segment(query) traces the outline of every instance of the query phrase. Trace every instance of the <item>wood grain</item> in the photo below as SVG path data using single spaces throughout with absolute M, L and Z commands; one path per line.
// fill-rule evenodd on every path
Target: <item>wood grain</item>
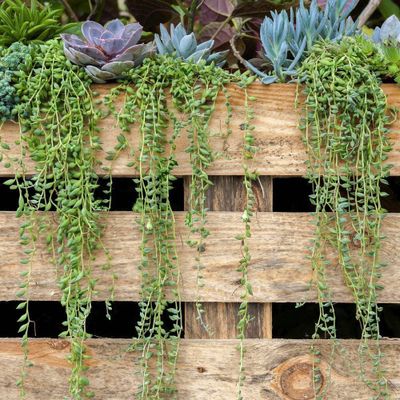
M 246 379 L 243 392 L 245 400 L 310 400 L 314 398 L 311 379 L 312 362 L 309 351 L 310 342 L 306 340 L 251 340 L 246 340 Z M 238 354 L 236 340 L 182 340 L 178 365 L 177 382 L 180 400 L 231 400 L 236 398 Z M 92 357 L 88 376 L 96 400 L 132 400 L 138 383 L 136 354 L 126 352 L 131 341 L 98 339 L 89 342 L 89 353 Z M 69 346 L 67 341 L 39 339 L 31 341 L 31 356 L 34 366 L 30 368 L 26 386 L 27 392 L 26 400 L 60 400 L 67 396 L 69 365 L 65 359 Z M 357 378 L 358 346 L 357 341 L 343 341 L 342 345 L 345 352 L 345 358 L 337 356 L 333 359 L 330 384 L 326 399 L 355 400 L 366 400 L 371 398 L 373 393 Z M 0 398 L 6 400 L 18 400 L 18 392 L 15 385 L 22 359 L 21 349 L 18 341 L 13 339 L 1 339 L 0 344 Z M 387 340 L 382 342 L 382 348 L 385 355 L 384 364 L 394 400 L 400 399 L 400 340 Z M 324 388 L 329 380 L 327 365 L 330 343 L 324 342 L 318 346 L 322 353 L 322 368 Z
M 249 93 L 258 99 L 253 104 L 255 115 L 254 123 L 255 127 L 254 134 L 259 148 L 254 165 L 260 175 L 281 176 L 301 176 L 305 174 L 305 164 L 306 156 L 304 146 L 301 140 L 301 133 L 298 128 L 299 111 L 294 109 L 295 95 L 295 85 L 285 84 L 277 84 L 266 86 L 256 83 L 249 88 Z M 213 149 L 218 152 L 224 152 L 224 156 L 216 160 L 208 171 L 210 175 L 243 175 L 242 161 L 243 133 L 241 126 L 245 118 L 244 99 L 242 90 L 232 85 L 229 89 L 233 111 L 233 116 L 231 125 L 232 133 L 228 140 L 224 139 L 224 122 L 226 118 L 225 101 L 223 95 L 219 97 L 214 115 L 210 125 L 212 136 L 210 141 Z M 116 138 L 119 133 L 119 129 L 111 116 L 101 122 L 101 138 L 105 152 L 112 149 L 116 143 Z M 176 155 L 178 166 L 175 171 L 176 176 L 191 176 L 190 164 L 185 150 L 189 145 L 183 134 L 177 142 Z M 4 153 L 11 158 L 17 157 L 20 151 L 14 143 L 19 136 L 19 128 L 17 124 L 5 123 L 1 131 L 2 140 L 11 146 L 11 151 Z M 392 175 L 400 175 L 400 120 L 392 125 L 392 136 L 394 147 L 388 161 L 394 165 Z M 129 160 L 128 153 L 122 153 L 113 166 L 113 175 L 118 176 L 133 176 L 136 171 L 126 166 Z M 396 85 L 386 83 L 383 87 L 388 96 L 389 103 L 400 108 L 400 88 Z M 129 136 L 130 144 L 137 149 L 139 145 L 139 134 L 135 126 Z M 8 176 L 13 175 L 13 170 L 4 168 L 4 162 L 0 166 L 0 176 Z M 107 92 L 110 86 L 102 85 L 95 88 L 102 96 Z M 28 172 L 32 172 L 33 168 L 30 162 Z M 103 152 L 98 159 L 104 159 Z
M 202 305 L 203 313 L 202 318 L 208 330 L 199 321 L 196 303 L 185 302 L 185 338 L 192 339 L 208 339 L 211 331 L 214 339 L 232 339 L 238 337 L 237 327 L 238 319 L 239 303 L 221 303 L 205 302 L 200 298 Z M 246 192 L 243 185 L 243 177 L 233 176 L 225 176 L 217 177 L 211 177 L 213 184 L 208 191 L 206 198 L 206 207 L 211 211 L 242 211 L 246 204 Z M 247 328 L 246 338 L 272 338 L 272 304 L 268 303 L 249 304 L 249 314 L 252 318 Z M 255 196 L 255 211 L 271 212 L 273 203 L 272 194 L 273 181 L 271 177 L 262 176 L 253 185 L 253 192 Z M 187 209 L 190 196 L 190 177 L 185 177 L 184 182 L 185 209 Z
M 313 236 L 313 228 L 310 215 L 299 213 L 258 213 L 254 219 L 251 246 L 252 261 L 249 277 L 254 289 L 253 302 L 282 302 L 315 301 L 315 292 L 309 289 L 311 270 L 309 262 L 306 258 L 308 245 Z M 210 212 L 208 225 L 211 233 L 209 237 L 204 255 L 204 277 L 205 285 L 200 292 L 201 298 L 210 302 L 240 302 L 240 273 L 236 271 L 240 256 L 240 242 L 233 238 L 242 231 L 241 213 L 231 212 Z M 113 270 L 104 272 L 99 266 L 105 261 L 100 256 L 96 262 L 95 275 L 98 279 L 97 288 L 98 292 L 97 299 L 107 299 L 112 272 L 118 275 L 116 291 L 116 299 L 122 301 L 139 301 L 140 277 L 138 272 L 140 239 L 134 213 L 112 212 L 106 218 L 107 229 L 104 240 L 113 258 Z M 19 272 L 26 268 L 18 263 L 22 252 L 17 239 L 20 221 L 15 218 L 12 212 L 0 212 L 0 274 L 1 278 L 0 293 L 0 300 L 14 300 L 20 281 Z M 397 285 L 400 280 L 400 254 L 397 250 L 400 246 L 400 214 L 389 214 L 384 222 L 383 231 L 386 237 L 382 250 L 382 260 L 389 264 L 383 271 L 382 283 L 385 287 L 379 295 L 379 301 L 385 303 L 400 303 L 400 292 Z M 176 219 L 178 239 L 177 245 L 182 275 L 182 286 L 181 291 L 183 301 L 196 301 L 196 275 L 193 250 L 185 244 L 188 234 L 184 224 L 184 213 L 176 213 Z M 55 268 L 50 262 L 45 249 L 39 249 L 33 267 L 31 298 L 38 300 L 57 300 L 59 296 L 55 282 Z M 342 274 L 334 264 L 330 269 L 330 284 L 333 289 L 334 299 L 339 302 L 350 302 L 351 298 L 341 279 Z

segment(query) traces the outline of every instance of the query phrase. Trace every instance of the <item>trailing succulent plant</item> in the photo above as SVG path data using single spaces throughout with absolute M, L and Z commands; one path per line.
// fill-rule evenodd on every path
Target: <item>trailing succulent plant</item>
M 36 0 L 30 0 L 30 7 L 22 0 L 5 0 L 0 5 L 0 46 L 8 46 L 15 42 L 46 41 L 53 38 L 68 27 L 67 25 L 61 26 L 60 19 L 63 12 L 61 8 L 59 9 L 52 8 L 48 5 L 44 6 Z
M 172 23 L 170 26 L 170 33 L 161 23 L 160 28 L 160 35 L 156 34 L 155 37 L 156 46 L 159 54 L 164 55 L 173 55 L 184 60 L 197 63 L 203 60 L 208 64 L 214 63 L 218 66 L 223 66 L 225 63 L 225 59 L 229 51 L 226 51 L 211 53 L 214 45 L 214 40 L 209 40 L 205 42 L 198 44 L 194 32 L 188 34 L 182 24 L 177 25 L 176 28 Z
M 152 43 L 146 44 L 142 43 L 138 44 L 142 34 L 143 28 L 139 23 L 135 23 L 124 25 L 120 20 L 116 19 L 109 22 L 103 26 L 97 22 L 91 21 L 86 21 L 82 26 L 82 37 L 72 34 L 62 34 L 61 36 L 64 42 L 64 51 L 67 58 L 76 65 L 84 66 L 86 71 L 93 81 L 100 83 L 121 78 L 125 72 L 132 68 L 140 65 L 146 57 L 150 55 L 155 51 Z
M 380 27 L 375 28 L 372 37 L 374 43 L 378 44 L 384 56 L 388 74 L 394 78 L 396 82 L 400 84 L 400 20 L 395 15 L 391 15 Z
M 305 7 L 303 0 L 301 0 L 296 12 L 291 8 L 289 13 L 285 10 L 278 12 L 272 12 L 270 17 L 266 17 L 261 25 L 260 36 L 263 50 L 260 59 L 254 60 L 260 68 L 267 68 L 271 72 L 265 73 L 250 62 L 246 61 L 247 67 L 260 76 L 263 83 L 268 84 L 278 81 L 284 82 L 289 78 L 297 75 L 297 69 L 307 53 L 318 40 L 325 39 L 337 41 L 344 37 L 353 35 L 357 29 L 357 25 L 349 16 L 358 1 L 354 1 L 349 5 L 347 0 L 328 0 L 324 9 L 319 8 L 317 0 L 312 0 L 309 8 Z

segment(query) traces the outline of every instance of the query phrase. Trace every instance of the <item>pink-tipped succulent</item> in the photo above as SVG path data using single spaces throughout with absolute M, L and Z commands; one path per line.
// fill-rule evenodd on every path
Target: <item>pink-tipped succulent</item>
M 145 57 L 151 55 L 154 51 L 154 47 L 152 43 L 146 44 L 138 44 L 141 37 L 143 28 L 139 23 L 135 23 L 124 25 L 120 20 L 116 19 L 107 23 L 104 27 L 99 23 L 92 21 L 88 21 L 84 22 L 81 29 L 83 37 L 71 34 L 62 34 L 65 54 L 70 61 L 80 66 L 84 66 L 86 71 L 95 82 L 102 83 L 122 77 L 123 73 L 132 68 L 141 64 Z

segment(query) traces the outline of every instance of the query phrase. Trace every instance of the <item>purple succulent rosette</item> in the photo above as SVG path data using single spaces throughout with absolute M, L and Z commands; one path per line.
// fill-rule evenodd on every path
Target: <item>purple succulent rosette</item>
M 64 51 L 67 58 L 72 62 L 80 66 L 84 66 L 86 71 L 93 81 L 99 83 L 103 83 L 110 80 L 114 80 L 122 77 L 123 73 L 134 67 L 139 66 L 146 57 L 154 53 L 154 47 L 153 43 L 143 44 L 138 44 L 142 34 L 143 28 L 139 23 L 135 23 L 124 25 L 120 20 L 116 19 L 109 22 L 103 26 L 97 22 L 91 21 L 84 22 L 81 29 L 83 37 L 71 34 L 62 34 L 61 36 L 64 43 Z

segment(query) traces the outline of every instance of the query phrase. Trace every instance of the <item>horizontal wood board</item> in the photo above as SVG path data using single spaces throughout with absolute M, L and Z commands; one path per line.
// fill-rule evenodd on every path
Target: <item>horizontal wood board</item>
M 252 104 L 255 114 L 254 124 L 255 128 L 254 133 L 259 149 L 254 161 L 254 166 L 260 175 L 281 176 L 301 176 L 305 174 L 305 164 L 306 156 L 304 146 L 301 139 L 302 135 L 298 128 L 299 110 L 294 109 L 296 85 L 290 84 L 276 84 L 267 86 L 256 83 L 249 88 L 249 93 L 258 99 Z M 218 99 L 213 118 L 210 125 L 212 136 L 210 141 L 213 149 L 218 152 L 225 151 L 224 156 L 216 160 L 208 170 L 210 175 L 243 175 L 242 161 L 243 133 L 241 128 L 245 119 L 244 96 L 242 90 L 235 86 L 230 86 L 229 90 L 233 116 L 231 121 L 232 135 L 226 140 L 222 138 L 225 133 L 224 122 L 226 118 L 225 99 L 222 94 Z M 112 149 L 117 142 L 116 138 L 120 131 L 116 124 L 114 117 L 108 117 L 101 122 L 101 138 L 105 152 Z M 174 172 L 178 176 L 191 175 L 191 169 L 187 154 L 185 153 L 188 143 L 183 134 L 177 142 L 177 147 L 175 151 L 178 165 Z M 14 123 L 5 123 L 0 131 L 3 141 L 11 145 L 11 151 L 4 153 L 11 158 L 20 155 L 20 149 L 13 144 L 19 136 L 19 126 Z M 393 123 L 392 130 L 393 150 L 389 158 L 389 162 L 394 165 L 392 175 L 400 175 L 400 121 Z M 130 158 L 127 153 L 122 153 L 113 165 L 113 176 L 135 176 L 135 170 L 126 166 Z M 388 102 L 392 105 L 400 107 L 400 87 L 392 84 L 385 84 L 383 87 L 388 97 Z M 139 144 L 139 132 L 135 126 L 129 136 L 132 147 L 138 149 Z M 102 97 L 110 89 L 109 85 L 99 85 L 94 88 Z M 0 176 L 8 176 L 13 175 L 13 170 L 5 168 L 3 162 L 0 166 Z M 32 163 L 28 163 L 28 173 L 32 173 L 33 169 Z M 104 154 L 99 154 L 99 159 L 104 159 Z
M 250 242 L 252 261 L 249 271 L 249 278 L 252 283 L 254 291 L 253 302 L 288 302 L 315 301 L 315 291 L 309 288 L 311 273 L 310 261 L 306 259 L 310 242 L 313 237 L 312 217 L 303 213 L 275 213 L 261 212 L 256 214 L 252 225 L 253 235 Z M 211 233 L 206 242 L 206 250 L 203 254 L 203 262 L 206 267 L 203 273 L 205 286 L 200 289 L 200 296 L 204 302 L 240 302 L 240 274 L 237 269 L 240 256 L 240 242 L 234 238 L 244 230 L 240 212 L 209 212 L 208 227 Z M 128 212 L 112 212 L 105 217 L 107 228 L 104 241 L 112 256 L 113 270 L 105 271 L 100 267 L 104 262 L 104 257 L 99 256 L 94 267 L 94 275 L 98 278 L 96 299 L 103 300 L 108 297 L 112 272 L 117 274 L 115 298 L 121 301 L 138 301 L 140 297 L 140 274 L 138 270 L 140 238 L 135 214 Z M 19 261 L 22 256 L 22 250 L 18 240 L 18 230 L 21 220 L 16 219 L 13 212 L 0 212 L 0 275 L 1 279 L 0 292 L 0 300 L 15 300 L 20 281 L 19 272 L 26 269 L 26 265 L 20 265 Z M 383 271 L 382 283 L 384 288 L 379 295 L 379 301 L 383 303 L 400 303 L 400 292 L 397 285 L 400 280 L 400 253 L 398 252 L 400 236 L 400 214 L 389 214 L 384 221 L 383 233 L 386 237 L 383 243 L 381 259 L 389 264 Z M 188 232 L 184 225 L 185 212 L 176 212 L 177 246 L 182 276 L 182 300 L 189 302 L 196 301 L 196 282 L 195 255 L 186 243 Z M 59 295 L 56 284 L 55 267 L 51 264 L 46 248 L 39 248 L 33 264 L 32 287 L 30 294 L 31 300 L 59 300 Z M 335 301 L 342 302 L 352 302 L 349 292 L 342 282 L 342 274 L 337 266 L 331 265 L 329 275 L 329 279 Z
M 247 379 L 244 384 L 244 399 L 249 400 L 309 400 L 314 399 L 311 380 L 312 361 L 310 357 L 310 340 L 246 340 L 245 366 Z M 178 365 L 177 382 L 179 393 L 179 400 L 230 400 L 236 398 L 237 370 L 239 359 L 237 348 L 238 340 L 182 340 Z M 92 357 L 88 375 L 96 400 L 131 400 L 139 381 L 137 362 L 138 358 L 136 354 L 125 352 L 131 341 L 127 340 L 96 339 L 89 342 L 89 353 Z M 34 366 L 30 368 L 26 383 L 27 395 L 26 400 L 62 399 L 67 395 L 70 367 L 65 358 L 69 349 L 68 341 L 39 339 L 31 340 L 30 351 Z M 345 400 L 366 400 L 372 398 L 372 392 L 357 378 L 358 348 L 358 341 L 345 341 L 340 345 L 345 356 L 335 357 L 332 363 L 331 379 L 327 398 Z M 1 339 L 0 344 L 0 398 L 10 400 L 18 400 L 18 392 L 15 385 L 22 359 L 20 343 L 14 339 Z M 400 340 L 386 340 L 381 343 L 385 357 L 383 363 L 387 370 L 387 375 L 394 399 L 400 399 Z M 331 346 L 328 341 L 319 345 L 322 355 L 321 366 L 324 388 L 328 381 L 328 373 L 327 363 Z

